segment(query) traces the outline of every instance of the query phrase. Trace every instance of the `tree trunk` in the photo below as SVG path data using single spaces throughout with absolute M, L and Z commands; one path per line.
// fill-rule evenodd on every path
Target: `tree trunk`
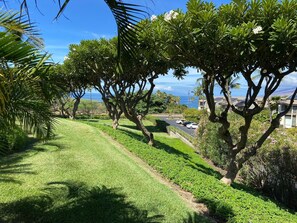
M 114 118 L 113 120 L 113 124 L 112 125 L 113 129 L 117 130 L 117 129 L 119 125 L 119 119 L 118 118 Z
M 141 131 L 143 135 L 144 135 L 147 140 L 149 145 L 152 146 L 154 145 L 154 138 L 153 134 L 149 131 L 147 129 L 144 125 L 142 121 L 141 122 L 141 118 L 137 117 L 132 117 L 134 118 L 130 121 L 133 121 Z
M 269 120 L 271 124 L 273 117 L 272 116 L 272 112 L 273 112 L 271 108 L 271 102 L 270 95 L 267 99 L 267 107 L 269 111 Z
M 64 119 L 66 117 L 65 112 L 65 104 L 63 103 L 61 105 L 60 114 Z
M 225 184 L 230 186 L 234 181 L 239 171 L 238 165 L 236 163 L 235 158 L 232 158 L 227 168 L 227 173 L 225 175 L 220 181 L 224 183 Z
M 72 119 L 75 119 L 76 117 L 76 113 L 78 109 L 78 107 L 80 103 L 80 98 L 76 98 L 75 101 L 72 112 Z

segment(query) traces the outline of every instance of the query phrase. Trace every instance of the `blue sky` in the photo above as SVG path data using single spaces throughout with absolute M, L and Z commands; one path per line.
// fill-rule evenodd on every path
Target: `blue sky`
M 111 13 L 103 0 L 71 0 L 63 15 L 57 20 L 54 19 L 59 9 L 58 0 L 37 0 L 39 12 L 36 7 L 33 0 L 28 0 L 30 12 L 31 21 L 34 22 L 45 42 L 45 50 L 51 54 L 54 61 L 61 64 L 68 52 L 68 48 L 69 44 L 78 43 L 84 39 L 97 39 L 102 37 L 109 38 L 116 36 L 116 25 Z M 172 76 L 171 72 L 167 75 L 159 78 L 156 82 L 156 89 L 177 95 L 188 95 L 196 85 L 196 81 L 200 76 L 195 69 L 189 68 L 189 74 L 182 80 L 178 80 Z M 187 0 L 149 0 L 133 1 L 129 0 L 128 2 L 142 4 L 150 15 L 155 14 L 160 14 L 178 8 L 185 11 Z M 285 80 L 281 87 L 282 90 L 288 89 L 292 89 L 297 86 L 297 72 Z M 7 7 L 18 10 L 19 8 L 19 0 L 7 0 Z M 241 83 L 241 89 L 233 92 L 235 96 L 243 95 L 245 88 L 244 82 Z M 216 0 L 214 4 L 219 5 L 229 1 Z M 220 91 L 217 89 L 215 93 L 218 95 Z

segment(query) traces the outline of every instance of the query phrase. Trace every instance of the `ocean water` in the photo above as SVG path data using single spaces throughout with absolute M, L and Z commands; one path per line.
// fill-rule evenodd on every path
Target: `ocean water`
M 198 97 L 190 96 L 180 96 L 180 104 L 184 104 L 185 105 L 189 107 L 187 108 L 198 108 Z M 99 101 L 100 102 L 102 102 L 102 98 L 100 93 L 92 93 L 88 92 L 84 95 L 83 99 Z

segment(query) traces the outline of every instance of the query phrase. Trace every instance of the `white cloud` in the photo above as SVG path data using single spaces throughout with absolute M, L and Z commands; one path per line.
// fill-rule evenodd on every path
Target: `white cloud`
M 166 91 L 173 91 L 173 88 L 171 86 L 161 85 L 156 85 L 155 88 L 155 90 Z
M 283 79 L 283 81 L 282 86 L 285 87 L 286 85 L 286 87 L 290 86 L 288 87 L 293 86 L 297 86 L 297 72 L 294 72 L 290 74 Z
M 101 34 L 93 32 L 86 31 L 82 32 L 89 38 L 89 37 L 97 39 L 104 38 L 109 39 L 113 37 L 112 35 L 108 34 Z

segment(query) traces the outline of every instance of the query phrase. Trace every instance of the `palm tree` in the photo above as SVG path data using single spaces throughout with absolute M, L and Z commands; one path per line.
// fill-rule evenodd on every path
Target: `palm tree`
M 37 137 L 44 138 L 49 136 L 52 128 L 52 118 L 50 110 L 50 98 L 45 94 L 47 85 L 45 84 L 44 78 L 49 70 L 50 64 L 47 64 L 48 56 L 39 53 L 38 49 L 28 41 L 22 40 L 24 34 L 28 31 L 33 31 L 32 27 L 27 26 L 29 23 L 14 13 L 1 11 L 0 16 L 0 25 L 7 29 L 0 33 L 0 121 L 0 149 L 6 149 L 8 145 L 7 137 L 15 128 L 20 128 L 37 136 Z M 32 39 L 38 39 L 36 38 L 28 37 Z
M 204 78 L 202 77 L 200 78 L 198 78 L 196 82 L 197 84 L 197 85 L 194 89 L 194 95 L 199 97 L 199 101 L 201 100 L 205 100 L 206 97 L 205 96 L 203 91 L 204 89 Z M 228 79 L 228 87 L 229 91 L 233 89 L 239 89 L 240 87 L 240 83 L 238 82 L 240 78 L 238 75 L 234 75 L 236 76 L 230 76 Z M 222 91 L 221 92 L 222 94 Z

